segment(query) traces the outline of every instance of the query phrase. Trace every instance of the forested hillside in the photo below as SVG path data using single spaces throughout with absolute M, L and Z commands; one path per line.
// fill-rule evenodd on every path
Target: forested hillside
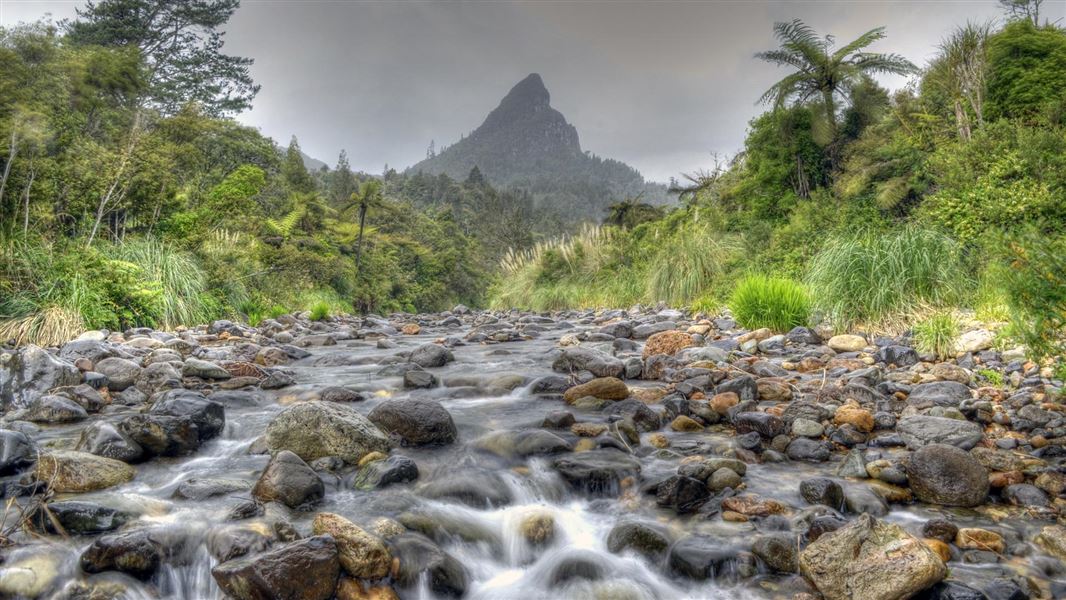
M 783 79 L 763 95 L 770 109 L 750 122 L 744 151 L 706 172 L 690 175 L 681 190 L 683 206 L 661 217 L 634 202 L 616 206 L 615 223 L 508 256 L 492 304 L 547 309 L 577 306 L 621 306 L 655 301 L 713 309 L 729 304 L 745 326 L 785 328 L 813 321 L 837 327 L 950 332 L 965 315 L 989 322 L 1014 321 L 1000 332 L 1002 344 L 1023 340 L 1049 351 L 1048 340 L 1059 337 L 1066 319 L 1066 31 L 1023 11 L 1036 3 L 1019 3 L 1020 10 L 997 24 L 969 24 L 945 33 L 935 60 L 919 67 L 893 54 L 868 53 L 867 47 L 886 36 L 877 28 L 852 41 L 821 36 L 799 20 L 776 25 L 780 46 L 753 57 L 781 66 Z M 871 78 L 880 72 L 913 75 L 912 84 L 891 94 Z

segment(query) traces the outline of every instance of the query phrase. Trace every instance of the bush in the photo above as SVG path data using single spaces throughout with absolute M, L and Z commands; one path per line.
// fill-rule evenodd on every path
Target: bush
M 152 238 L 147 238 L 118 244 L 106 249 L 105 253 L 114 259 L 132 264 L 150 280 L 157 283 L 160 289 L 160 324 L 168 329 L 180 325 L 191 326 L 210 321 L 220 315 L 211 310 L 205 300 L 207 289 L 207 278 L 197 259 L 190 253 L 181 251 L 171 245 Z
M 728 264 L 737 253 L 737 246 L 731 242 L 715 236 L 706 227 L 695 227 L 679 231 L 671 240 L 666 242 L 654 256 L 649 266 L 647 297 L 650 302 L 663 301 L 676 306 L 694 301 L 702 296 L 718 280 L 725 274 Z
M 323 301 L 314 303 L 310 310 L 310 320 L 315 321 L 320 321 L 328 318 L 330 314 L 330 307 L 328 303 Z
M 884 325 L 916 313 L 923 307 L 946 306 L 958 299 L 971 285 L 964 263 L 961 246 L 948 236 L 929 230 L 906 227 L 897 231 L 881 233 L 867 232 L 828 240 L 824 248 L 813 260 L 808 278 L 816 306 L 824 311 L 834 327 L 845 328 L 857 323 Z
M 732 295 L 729 306 L 737 322 L 748 329 L 769 328 L 779 333 L 807 323 L 810 315 L 810 298 L 801 285 L 790 279 L 768 277 L 761 275 L 750 275 L 739 282 Z
M 1028 346 L 1035 357 L 1042 358 L 1066 355 L 1066 236 L 1050 237 L 1034 229 L 1006 244 L 1011 266 L 1005 273 L 1005 287 L 1009 304 L 1013 312 L 1012 332 Z
M 915 325 L 912 330 L 917 348 L 920 352 L 933 354 L 941 359 L 945 359 L 955 354 L 955 341 L 959 334 L 960 327 L 954 316 L 949 313 L 940 313 L 929 317 Z

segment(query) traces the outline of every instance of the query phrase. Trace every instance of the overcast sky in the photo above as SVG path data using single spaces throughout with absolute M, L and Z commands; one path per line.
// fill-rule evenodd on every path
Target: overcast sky
M 555 105 L 577 129 L 584 149 L 634 165 L 649 179 L 660 180 L 708 166 L 712 152 L 732 153 L 741 147 L 749 119 L 765 108 L 754 104 L 763 91 L 787 72 L 751 58 L 754 52 L 774 47 L 772 23 L 797 17 L 844 42 L 873 27 L 887 26 L 887 38 L 872 49 L 900 53 L 921 66 L 932 55 L 939 40 L 956 24 L 999 17 L 995 0 L 958 0 L 775 2 L 550 2 L 362 2 L 339 0 L 245 0 L 228 27 L 226 52 L 255 58 L 252 75 L 263 87 L 251 111 L 238 117 L 284 144 L 295 133 L 306 153 L 333 165 L 340 149 L 347 149 L 353 167 L 378 174 L 385 163 L 401 169 L 423 158 L 430 140 L 441 146 L 476 128 L 512 86 L 532 71 L 541 74 Z M 55 19 L 71 16 L 80 2 L 0 0 L 0 24 L 7 25 L 51 13 Z M 1053 20 L 1066 12 L 1066 1 L 1054 0 L 1044 4 Z M 906 83 L 900 78 L 885 79 L 892 88 Z

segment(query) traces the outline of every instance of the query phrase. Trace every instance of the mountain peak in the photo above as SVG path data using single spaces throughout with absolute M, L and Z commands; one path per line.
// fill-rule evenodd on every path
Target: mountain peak
M 534 107 L 543 106 L 549 106 L 550 102 L 550 95 L 540 75 L 536 73 L 532 73 L 514 86 L 501 102 L 500 106 L 513 105 L 530 106 Z

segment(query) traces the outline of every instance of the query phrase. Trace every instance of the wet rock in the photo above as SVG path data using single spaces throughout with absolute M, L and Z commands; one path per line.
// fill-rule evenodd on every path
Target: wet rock
M 983 436 L 983 430 L 979 424 L 963 420 L 924 415 L 906 416 L 898 422 L 897 430 L 909 449 L 918 449 L 930 444 L 951 445 L 965 450 L 969 450 L 978 444 Z
M 330 535 L 335 540 L 340 564 L 345 571 L 354 577 L 370 580 L 380 579 L 389 573 L 392 561 L 391 554 L 380 538 L 370 534 L 347 519 L 332 513 L 320 513 L 315 516 L 312 526 L 313 535 Z
M 830 532 L 835 531 L 847 524 L 845 520 L 835 515 L 831 514 L 814 517 L 809 524 L 806 535 L 808 541 L 813 542 L 823 535 Z
M 205 539 L 205 544 L 211 556 L 221 563 L 232 559 L 262 551 L 270 547 L 274 540 L 273 535 L 264 527 L 253 525 L 225 525 L 211 529 Z
M 665 529 L 656 524 L 631 521 L 617 524 L 613 527 L 606 540 L 607 547 L 610 552 L 618 554 L 628 551 L 638 553 L 653 562 L 658 562 L 665 554 L 670 544 L 670 540 Z
M 1045 507 L 1049 505 L 1049 499 L 1046 493 L 1039 488 L 1030 484 L 1015 484 L 1007 486 L 1003 491 L 1002 494 L 1005 499 L 1012 504 L 1017 506 L 1032 507 Z
M 94 574 L 109 571 L 118 571 L 140 579 L 147 579 L 155 573 L 165 556 L 161 545 L 148 530 L 141 529 L 121 533 L 105 535 L 98 538 L 81 554 L 79 562 L 83 572 Z
M 638 431 L 643 432 L 655 431 L 661 427 L 662 423 L 659 413 L 654 410 L 638 399 L 628 399 L 611 403 L 602 409 L 606 416 L 630 420 Z
M 371 451 L 388 452 L 389 448 L 388 438 L 372 423 L 357 411 L 345 405 L 318 401 L 312 401 L 291 406 L 278 415 L 267 427 L 265 439 L 267 447 L 272 451 L 289 450 L 307 462 L 326 456 L 336 456 L 353 465 Z
M 889 511 L 888 505 L 883 496 L 873 491 L 871 488 L 864 485 L 853 485 L 846 488 L 844 494 L 844 506 L 847 512 L 854 514 L 864 514 L 878 517 L 887 515 Z
M 120 434 L 131 441 L 143 450 L 143 457 L 160 456 L 181 456 L 195 452 L 200 446 L 199 428 L 188 418 L 159 415 L 140 414 L 127 417 L 118 424 Z
M 799 561 L 802 572 L 828 600 L 896 600 L 909 597 L 937 583 L 945 577 L 946 569 L 940 558 L 924 544 L 896 525 L 883 522 L 868 515 L 862 515 L 845 527 L 821 536 L 801 552 Z
M 947 407 L 957 407 L 964 401 L 968 400 L 972 397 L 969 387 L 955 381 L 937 381 L 917 385 L 911 391 L 907 398 L 907 404 L 922 409 L 936 406 Z
M 788 507 L 782 502 L 772 499 L 763 498 L 753 494 L 745 494 L 743 495 L 730 497 L 723 500 L 721 505 L 723 509 L 751 517 L 764 517 L 777 514 L 781 514 L 787 511 Z
M 36 423 L 53 424 L 75 422 L 88 418 L 88 414 L 82 406 L 70 399 L 57 395 L 44 395 L 36 398 L 29 403 L 27 407 L 19 411 L 13 416 L 18 419 Z
M 733 423 L 737 433 L 742 434 L 750 432 L 756 432 L 764 438 L 771 439 L 779 435 L 787 433 L 787 427 L 781 418 L 768 413 L 758 412 L 742 412 L 736 414 L 733 418 Z
M 9 551 L 0 569 L 0 597 L 17 599 L 30 598 L 42 598 L 60 582 L 60 575 L 65 557 L 53 552 L 43 552 L 30 550 L 21 554 Z M 50 600 L 56 596 L 49 596 Z
M 59 501 L 48 503 L 45 508 L 34 517 L 38 528 L 52 534 L 83 535 L 95 535 L 115 530 L 133 519 L 133 515 L 113 508 L 91 502 L 75 501 Z
M 405 445 L 417 446 L 426 445 L 442 445 L 454 442 L 457 436 L 457 430 L 450 414 L 438 401 L 423 399 L 399 399 L 382 402 L 369 413 L 368 419 L 381 430 L 398 438 Z
M 408 361 L 424 368 L 430 368 L 441 367 L 450 362 L 454 361 L 454 356 L 449 350 L 438 344 L 425 344 L 412 351 Z
M 227 370 L 216 364 L 208 361 L 190 357 L 186 359 L 182 367 L 182 375 L 186 377 L 191 377 L 210 380 L 224 380 L 228 379 L 232 376 Z
M 51 354 L 40 347 L 28 345 L 16 352 L 0 351 L 0 411 L 23 407 L 38 397 L 57 387 L 78 385 L 81 381 L 81 373 L 74 365 Z
M 36 459 L 37 448 L 27 435 L 19 431 L 4 429 L 0 429 L 0 476 L 15 473 L 33 464 Z
M 743 563 L 743 557 L 739 555 L 736 548 L 725 545 L 718 538 L 700 535 L 690 535 L 680 539 L 671 546 L 668 552 L 667 563 L 670 569 L 676 574 L 697 580 L 712 580 L 747 576 L 754 573 L 753 565 Z
M 280 451 L 269 463 L 252 490 L 253 497 L 262 502 L 277 501 L 292 509 L 306 509 L 324 498 L 324 485 L 316 473 L 294 453 L 287 451 Z
M 128 463 L 135 463 L 141 461 L 145 455 L 143 448 L 135 441 L 123 433 L 111 423 L 104 421 L 97 421 L 90 424 L 83 429 L 75 448 L 76 450 L 122 461 Z
M 703 426 L 692 418 L 685 415 L 679 415 L 670 423 L 670 427 L 673 431 L 682 432 L 698 432 L 703 430 Z
M 801 482 L 799 488 L 800 496 L 809 503 L 827 506 L 840 511 L 844 504 L 844 492 L 839 483 L 827 478 L 812 478 Z
M 707 480 L 707 486 L 712 492 L 716 493 L 726 489 L 737 489 L 742 482 L 741 476 L 731 469 L 723 467 L 714 471 Z
M 575 549 L 567 549 L 560 555 L 555 557 L 556 562 L 548 574 L 548 580 L 549 586 L 554 588 L 561 587 L 576 580 L 595 581 L 603 579 L 607 572 L 607 568 L 601 556 L 589 550 Z
M 249 491 L 249 483 L 241 480 L 214 478 L 193 478 L 183 482 L 178 486 L 173 494 L 174 498 L 197 501 L 220 496 Z
M 284 388 L 295 384 L 294 378 L 290 375 L 282 371 L 276 370 L 267 375 L 267 377 L 260 382 L 260 388 L 264 390 L 271 390 Z
M 796 438 L 788 444 L 786 452 L 787 456 L 792 460 L 800 460 L 810 462 L 824 462 L 830 459 L 831 453 L 831 449 L 828 443 L 808 438 Z
M 112 357 L 101 360 L 94 365 L 94 370 L 106 376 L 108 381 L 108 388 L 113 391 L 121 391 L 136 384 L 143 368 L 137 363 L 127 359 L 116 357 Z
M 703 482 L 694 478 L 682 476 L 673 476 L 658 484 L 656 495 L 656 501 L 659 506 L 671 508 L 680 515 L 694 512 L 707 501 L 711 493 Z
M 1006 547 L 1005 541 L 1001 535 L 997 533 L 986 529 L 978 528 L 960 528 L 954 541 L 956 546 L 962 549 L 973 549 L 989 551 L 997 553 L 1003 553 Z
M 798 547 L 797 540 L 791 534 L 770 534 L 757 536 L 752 545 L 752 553 L 770 567 L 773 571 L 781 573 L 795 573 L 798 569 Z
M 422 370 L 410 369 L 405 372 L 403 376 L 403 385 L 405 389 L 429 389 L 439 386 L 440 383 L 436 376 L 429 372 Z
M 629 390 L 625 383 L 615 377 L 599 377 L 588 382 L 571 387 L 564 392 L 564 400 L 569 404 L 573 404 L 576 400 L 586 397 L 592 397 L 605 400 L 623 400 L 629 396 Z
M 299 598 L 303 600 L 328 600 L 332 598 L 340 575 L 340 565 L 336 544 L 330 536 L 314 536 L 276 547 L 268 551 L 223 562 L 212 569 L 212 575 L 222 591 L 236 600 L 278 600 Z
M 513 496 L 507 484 L 499 474 L 492 471 L 476 469 L 453 470 L 439 474 L 437 479 L 429 482 L 419 488 L 419 494 L 426 498 L 454 500 L 476 508 L 507 506 L 513 501 Z
M 582 371 L 588 371 L 597 377 L 613 377 L 617 378 L 623 376 L 625 368 L 621 360 L 603 352 L 579 346 L 564 349 L 552 365 L 553 370 L 566 373 L 572 373 Z
M 1036 543 L 1047 552 L 1061 560 L 1066 561 L 1066 527 L 1059 525 L 1049 525 L 1044 527 L 1035 539 Z
M 715 395 L 723 395 L 731 392 L 737 396 L 738 403 L 749 402 L 754 401 L 758 399 L 758 387 L 755 379 L 747 375 L 742 376 L 723 381 L 716 386 L 715 391 Z
M 159 362 L 148 365 L 140 372 L 135 382 L 135 387 L 139 390 L 148 395 L 153 394 L 161 390 L 180 386 L 181 380 L 181 375 L 173 365 L 167 362 Z
M 918 499 L 924 502 L 943 505 L 971 507 L 984 503 L 989 491 L 988 471 L 972 455 L 956 447 L 940 444 L 932 444 L 923 447 L 911 455 L 906 469 L 906 473 L 911 487 Z
M 639 461 L 621 451 L 610 449 L 599 449 L 560 457 L 554 461 L 553 466 L 571 487 L 594 495 L 615 495 L 620 491 L 621 483 L 625 478 L 639 475 L 641 468 Z
M 120 461 L 83 452 L 55 450 L 41 455 L 35 467 L 33 474 L 34 480 L 50 485 L 52 490 L 58 493 L 80 493 L 104 489 L 126 483 L 135 477 L 135 469 Z
M 191 421 L 196 426 L 197 436 L 200 441 L 205 441 L 213 438 L 220 434 L 225 424 L 225 410 L 222 404 L 208 399 L 198 392 L 180 389 L 175 389 L 164 392 L 154 399 L 154 403 L 147 414 L 174 417 Z
M 389 544 L 393 554 L 399 559 L 399 568 L 396 573 L 396 581 L 403 587 L 413 587 L 424 579 L 429 589 L 437 595 L 457 599 L 465 594 L 468 584 L 469 576 L 466 569 L 453 557 L 442 550 L 430 540 L 420 535 L 407 533 L 390 539 Z
M 945 580 L 935 585 L 931 588 L 927 590 L 921 595 L 920 600 L 988 600 L 985 594 L 980 590 L 956 581 Z
M 368 490 L 383 488 L 393 484 L 414 481 L 419 477 L 419 471 L 415 461 L 407 457 L 399 455 L 392 455 L 384 459 L 370 462 L 361 467 L 354 477 L 353 484 L 357 489 Z
M 922 531 L 922 536 L 926 538 L 936 539 L 945 543 L 953 543 L 958 533 L 958 527 L 949 521 L 944 519 L 934 518 L 923 524 Z
M 918 353 L 912 348 L 906 346 L 894 345 L 890 345 L 879 349 L 876 355 L 876 361 L 890 365 L 894 365 L 898 367 L 908 367 L 918 364 L 920 360 Z
M 824 427 L 818 422 L 804 418 L 797 418 L 792 421 L 791 428 L 792 435 L 810 438 L 821 438 L 824 432 Z

